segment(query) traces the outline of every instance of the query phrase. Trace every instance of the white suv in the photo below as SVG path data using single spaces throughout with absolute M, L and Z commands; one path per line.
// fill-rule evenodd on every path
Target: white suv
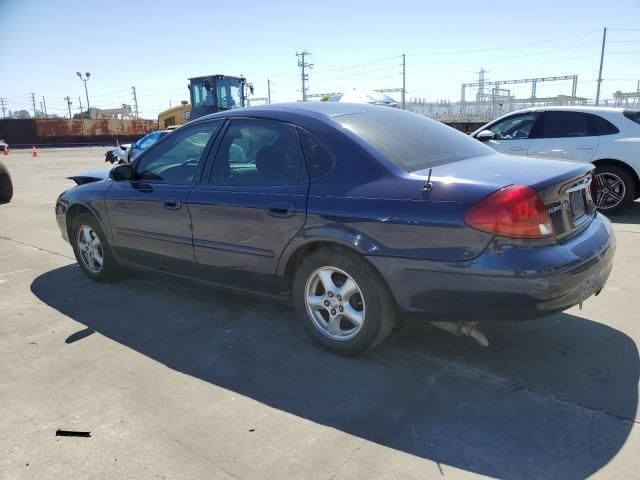
M 583 107 L 544 107 L 525 109 L 507 114 L 473 132 L 472 136 L 504 154 L 547 157 L 593 163 L 595 167 L 597 194 L 596 202 L 598 209 L 605 213 L 613 213 L 624 208 L 640 196 L 640 111 L 617 108 Z

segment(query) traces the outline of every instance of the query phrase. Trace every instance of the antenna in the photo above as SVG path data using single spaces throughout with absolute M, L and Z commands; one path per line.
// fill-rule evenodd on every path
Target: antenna
M 433 186 L 433 185 L 431 182 L 431 180 L 432 168 L 429 169 L 428 177 L 427 181 L 423 187 L 423 191 L 429 192 L 432 190 Z

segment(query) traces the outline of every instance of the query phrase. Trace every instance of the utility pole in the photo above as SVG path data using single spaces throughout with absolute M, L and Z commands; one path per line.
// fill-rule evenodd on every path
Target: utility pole
M 6 118 L 5 109 L 5 103 L 6 99 L 4 98 L 0 98 L 0 105 L 2 110 L 3 118 Z
M 599 74 L 597 82 L 597 88 L 595 105 L 597 106 L 599 105 L 600 93 L 602 78 L 603 63 L 604 57 L 606 38 L 606 33 L 607 29 L 604 26 L 603 35 L 600 61 L 599 70 Z
M 402 109 L 405 110 L 406 104 L 405 105 L 406 85 L 406 55 L 402 53 L 402 93 L 401 97 Z
M 86 78 L 83 77 L 81 72 L 76 72 L 78 77 L 84 82 L 85 92 L 86 93 L 87 107 L 89 115 L 89 119 L 90 117 L 90 106 L 87 87 L 87 81 L 89 80 L 90 76 L 90 72 L 86 72 L 85 75 Z
M 35 119 L 36 117 L 36 108 L 35 99 L 35 95 L 32 91 L 32 93 L 30 93 L 33 107 L 34 117 Z
M 138 105 L 135 86 L 132 86 L 133 97 L 135 108 L 135 114 L 136 118 L 139 118 L 138 111 Z
M 308 81 L 308 74 L 305 73 L 305 68 L 312 69 L 313 65 L 306 62 L 305 57 L 307 55 L 311 55 L 308 51 L 303 51 L 300 53 L 296 53 L 296 56 L 301 57 L 298 61 L 298 65 L 301 69 L 301 75 L 302 97 L 303 102 L 307 100 L 307 92 L 306 81 Z
M 82 103 L 81 97 L 79 95 L 79 101 L 80 117 L 82 124 L 82 126 L 83 136 L 86 132 L 85 128 L 84 115 Z
M 48 119 L 48 117 L 46 105 L 46 101 L 44 96 L 41 98 L 43 98 L 43 102 L 44 108 L 45 119 Z
M 267 92 L 267 103 L 270 104 L 271 104 L 271 96 L 270 83 L 270 79 L 268 79 Z
M 67 102 L 69 114 L 69 119 L 72 119 L 71 107 L 72 103 L 69 96 L 64 97 L 64 99 Z

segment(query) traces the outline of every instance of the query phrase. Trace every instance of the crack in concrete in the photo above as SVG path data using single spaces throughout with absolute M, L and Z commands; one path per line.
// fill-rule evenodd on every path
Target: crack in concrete
M 239 476 L 222 467 L 216 463 L 210 458 L 184 443 L 178 439 L 174 437 L 170 438 L 176 443 L 181 446 L 188 451 L 195 455 L 204 460 L 208 463 L 226 474 L 234 478 L 240 480 L 244 480 Z
M 545 400 L 559 403 L 565 405 L 579 408 L 598 414 L 606 415 L 622 421 L 626 421 L 640 425 L 640 421 L 635 419 L 604 410 L 564 400 L 551 394 L 541 392 L 529 387 L 525 385 L 517 384 L 508 378 L 481 370 L 466 366 L 457 364 L 447 360 L 433 358 L 432 361 L 443 368 L 453 371 L 462 376 L 479 380 L 483 380 L 493 385 L 515 391 L 519 391 Z
M 336 476 L 340 474 L 346 465 L 352 460 L 355 455 L 363 446 L 364 445 L 359 445 L 350 453 L 348 457 L 343 463 L 340 467 L 328 480 L 333 480 L 337 477 Z
M 0 240 L 4 240 L 16 243 L 25 246 L 30 247 L 43 252 L 59 256 L 73 260 L 76 258 L 56 252 L 49 250 L 17 240 L 7 237 L 0 235 Z

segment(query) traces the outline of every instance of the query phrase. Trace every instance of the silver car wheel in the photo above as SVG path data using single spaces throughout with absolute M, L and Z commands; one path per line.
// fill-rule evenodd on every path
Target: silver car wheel
M 318 269 L 309 276 L 305 288 L 305 305 L 308 313 L 315 327 L 324 335 L 332 340 L 343 341 L 348 340 L 356 336 L 363 327 L 365 319 L 365 304 L 363 295 L 359 287 L 352 277 L 342 270 L 331 266 L 326 266 Z
M 611 209 L 616 207 L 624 200 L 626 193 L 626 187 L 622 178 L 611 172 L 603 172 L 595 175 L 597 191 L 596 205 L 598 209 L 603 210 Z
M 77 246 L 83 264 L 91 273 L 99 273 L 103 267 L 104 257 L 103 249 L 99 238 L 95 231 L 89 226 L 83 225 L 78 229 L 77 238 Z

